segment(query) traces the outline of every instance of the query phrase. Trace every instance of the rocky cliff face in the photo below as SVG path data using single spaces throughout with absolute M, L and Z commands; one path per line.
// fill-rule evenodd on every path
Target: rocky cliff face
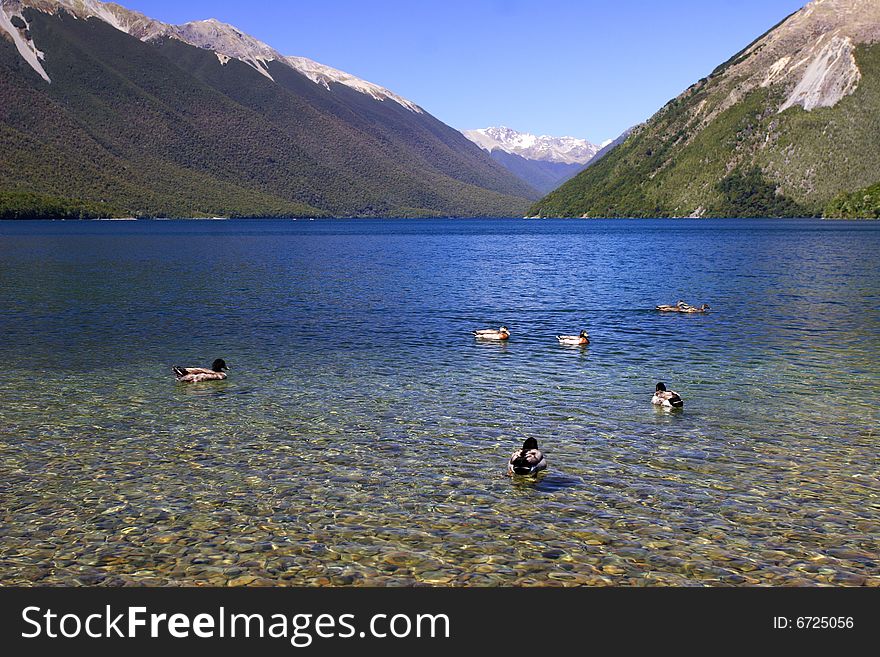
M 728 92 L 728 99 L 716 106 L 716 112 L 724 110 L 756 88 L 775 87 L 785 99 L 777 109 L 781 112 L 797 104 L 808 111 L 818 107 L 830 107 L 854 92 L 861 77 L 854 53 L 857 44 L 872 43 L 880 39 L 880 4 L 874 0 L 815 0 L 740 53 L 720 74 L 721 90 Z

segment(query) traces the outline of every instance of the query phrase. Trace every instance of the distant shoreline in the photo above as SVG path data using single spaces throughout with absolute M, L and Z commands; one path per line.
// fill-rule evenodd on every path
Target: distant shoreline
M 525 221 L 610 221 L 688 220 L 696 222 L 716 220 L 724 220 L 813 221 L 817 220 L 828 221 L 879 221 L 874 217 L 700 217 L 564 217 L 466 216 L 456 217 L 450 216 L 396 217 L 392 216 L 286 217 L 128 217 L 106 218 L 85 218 L 81 219 L 49 217 L 17 218 L 0 218 L 1 223 L 23 223 L 44 221 L 77 223 L 98 222 L 151 222 L 174 221 L 304 221 L 364 220 L 396 221 L 405 220 L 500 220 Z

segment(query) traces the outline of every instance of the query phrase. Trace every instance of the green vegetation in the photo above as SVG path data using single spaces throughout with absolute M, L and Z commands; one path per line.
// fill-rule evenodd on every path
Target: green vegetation
M 852 193 L 842 193 L 830 202 L 826 208 L 824 215 L 830 218 L 880 218 L 880 182 L 874 185 Z
M 528 214 L 543 216 L 639 217 L 660 216 L 818 216 L 831 211 L 829 203 L 843 192 L 875 184 L 880 166 L 880 43 L 856 48 L 856 60 L 863 76 L 855 92 L 830 108 L 818 108 L 808 112 L 797 106 L 778 114 L 783 99 L 775 89 L 756 88 L 720 113 L 716 111 L 730 96 L 733 82 L 718 72 L 698 82 L 668 104 L 604 158 L 535 204 Z
M 722 193 L 724 201 L 718 212 L 727 216 L 748 218 L 761 217 L 802 217 L 811 215 L 805 209 L 777 192 L 775 185 L 769 184 L 758 167 L 754 167 L 746 172 L 736 170 L 718 183 L 718 190 Z
M 120 212 L 107 204 L 90 202 L 79 199 L 70 199 L 46 196 L 24 192 L 0 192 L 0 219 L 89 219 L 121 217 Z
M 522 215 L 535 192 L 452 129 L 426 114 L 415 114 L 392 102 L 381 102 L 343 86 L 329 91 L 280 64 L 272 64 L 275 83 L 235 59 L 223 67 L 214 54 L 173 40 L 146 44 L 96 19 L 76 21 L 64 12 L 52 15 L 25 10 L 32 35 L 45 53 L 44 65 L 53 83 L 47 84 L 26 64 L 8 39 L 0 38 L 0 190 L 32 194 L 39 198 L 81 200 L 64 202 L 89 214 L 96 207 L 133 217 L 246 216 L 349 216 Z M 37 201 L 31 210 L 17 206 L 17 213 L 40 212 L 47 206 Z

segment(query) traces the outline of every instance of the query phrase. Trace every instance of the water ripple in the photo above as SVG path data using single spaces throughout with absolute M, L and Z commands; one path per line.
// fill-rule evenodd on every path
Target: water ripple
M 876 267 L 880 230 L 876 223 L 758 221 L 436 221 L 27 223 L 0 225 L 0 475 L 0 583 L 7 585 L 243 585 L 607 585 L 880 585 L 875 537 L 880 533 L 880 411 L 880 278 Z M 506 456 L 528 436 L 539 439 L 551 468 L 536 481 L 505 478 Z M 198 386 L 175 385 L 169 366 L 206 363 L 220 355 L 234 367 L 228 381 Z M 667 413 L 647 403 L 658 379 L 684 394 L 685 410 Z M 708 315 L 667 317 L 650 309 L 680 298 L 713 306 Z M 513 331 L 509 344 L 477 343 L 469 331 L 504 323 Z M 592 335 L 588 347 L 560 347 L 553 336 L 585 329 Z

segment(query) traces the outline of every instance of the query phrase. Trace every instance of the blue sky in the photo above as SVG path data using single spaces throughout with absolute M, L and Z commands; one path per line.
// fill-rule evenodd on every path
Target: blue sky
M 539 134 L 570 135 L 600 142 L 651 116 L 659 107 L 804 4 L 807 0 L 285 0 L 117 0 L 120 4 L 166 22 L 178 23 L 212 17 L 233 24 L 286 54 L 305 56 L 382 85 L 412 100 L 448 124 L 461 129 L 501 125 Z

